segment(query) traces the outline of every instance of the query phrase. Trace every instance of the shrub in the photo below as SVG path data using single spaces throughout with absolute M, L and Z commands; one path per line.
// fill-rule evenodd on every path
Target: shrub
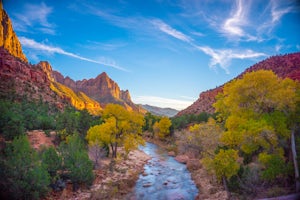
M 93 164 L 91 160 L 89 159 L 87 151 L 84 146 L 84 144 L 78 135 L 79 134 L 75 134 L 67 137 L 67 141 L 66 142 L 62 142 L 60 146 L 60 150 L 62 154 L 64 166 L 63 166 L 71 180 L 73 184 L 73 190 L 77 190 L 79 185 L 79 184 L 83 184 L 87 186 L 90 186 L 93 182 L 94 178 L 93 169 Z
M 49 175 L 46 170 L 43 166 L 39 159 L 38 154 L 31 148 L 28 140 L 26 136 L 19 136 L 13 140 L 11 144 L 5 149 L 5 155 L 2 155 L 0 168 L 1 174 L 1 179 L 0 184 L 2 189 L 1 193 L 5 193 L 10 199 L 38 199 L 46 195 L 48 191 L 48 186 L 50 183 L 50 179 Z

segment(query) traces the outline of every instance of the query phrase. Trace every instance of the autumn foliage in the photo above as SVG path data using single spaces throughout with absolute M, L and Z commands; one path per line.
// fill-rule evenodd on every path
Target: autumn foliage
M 103 124 L 94 126 L 89 129 L 87 133 L 86 139 L 87 139 L 90 145 L 97 144 L 101 146 L 109 146 L 111 150 L 113 159 L 117 157 L 117 148 L 123 145 L 127 153 L 131 150 L 137 148 L 139 144 L 144 144 L 144 141 L 142 137 L 142 127 L 144 123 L 144 119 L 142 115 L 134 112 L 128 111 L 123 107 L 119 105 L 113 104 L 108 104 L 105 108 L 102 116 L 105 122 Z

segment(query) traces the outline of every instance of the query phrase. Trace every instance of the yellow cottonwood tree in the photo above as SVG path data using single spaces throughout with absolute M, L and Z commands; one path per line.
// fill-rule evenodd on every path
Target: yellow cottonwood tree
M 155 122 L 155 124 L 153 126 L 154 133 L 161 139 L 163 139 L 170 134 L 170 128 L 172 124 L 171 120 L 167 117 L 162 117 L 159 122 Z
M 137 148 L 139 144 L 143 144 L 145 143 L 142 137 L 142 127 L 144 123 L 144 119 L 142 115 L 134 112 L 128 111 L 123 107 L 119 105 L 115 104 L 108 104 L 105 108 L 103 112 L 102 118 L 106 121 L 103 124 L 94 126 L 89 129 L 87 133 L 87 137 L 86 138 L 90 144 L 97 144 L 101 145 L 105 144 L 110 146 L 112 153 L 112 157 L 116 159 L 117 153 L 117 148 L 123 145 L 127 153 L 131 150 Z
M 201 154 L 204 158 L 205 157 L 209 156 L 210 157 L 214 156 L 214 153 L 217 148 L 220 144 L 220 138 L 223 131 L 221 127 L 216 122 L 213 118 L 208 118 L 208 122 L 204 123 L 196 124 L 190 127 L 189 130 L 192 134 L 186 139 L 189 141 L 183 141 L 189 143 L 201 149 Z
M 291 132 L 288 120 L 291 113 L 295 112 L 297 99 L 296 91 L 299 90 L 299 85 L 294 81 L 288 78 L 284 79 L 278 78 L 272 71 L 260 70 L 259 71 L 247 73 L 240 79 L 234 80 L 224 86 L 223 93 L 217 96 L 217 100 L 214 106 L 219 115 L 219 119 L 225 123 L 225 131 L 220 140 L 229 148 L 238 150 L 249 156 L 257 157 L 257 152 L 272 155 L 274 159 L 261 159 L 266 167 L 271 165 L 267 162 L 286 162 L 285 158 L 281 154 L 286 146 L 290 147 L 289 143 L 291 136 Z

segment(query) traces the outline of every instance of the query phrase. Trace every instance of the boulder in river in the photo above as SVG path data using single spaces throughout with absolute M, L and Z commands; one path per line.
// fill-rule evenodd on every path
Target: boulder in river
M 143 183 L 143 187 L 149 187 L 153 184 L 149 183 L 145 183 L 144 185 Z

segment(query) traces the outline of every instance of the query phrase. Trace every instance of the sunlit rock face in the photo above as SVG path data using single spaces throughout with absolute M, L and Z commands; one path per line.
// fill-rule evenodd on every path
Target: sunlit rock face
M 47 61 L 41 61 L 35 66 L 39 69 L 45 73 L 47 77 L 48 81 L 50 81 L 50 85 L 49 85 L 52 91 L 53 91 L 60 96 L 63 100 L 68 102 L 77 109 L 81 110 L 86 109 L 92 114 L 98 115 L 102 109 L 100 103 L 92 99 L 82 92 L 72 90 L 71 88 L 57 82 L 56 81 L 54 77 L 57 77 L 54 75 L 57 75 L 62 80 L 65 78 L 57 72 L 55 73 L 53 72 L 52 67 Z M 68 78 L 67 81 L 71 84 L 75 84 L 75 83 L 72 79 Z
M 27 59 L 25 55 L 23 54 L 22 47 L 18 38 L 13 29 L 11 21 L 9 18 L 9 17 L 5 11 L 3 9 L 2 1 L 0 1 L 0 47 L 4 47 L 9 53 L 25 62 L 27 62 Z
M 289 78 L 300 81 L 300 52 L 278 56 L 273 56 L 254 65 L 250 67 L 237 77 L 235 78 L 241 78 L 245 73 L 254 71 L 263 70 L 271 70 L 278 76 L 282 78 Z M 214 109 L 212 105 L 216 101 L 215 98 L 218 93 L 223 91 L 223 85 L 211 90 L 200 93 L 199 97 L 192 105 L 178 113 L 177 116 L 180 116 L 186 114 L 198 114 L 202 112 L 213 113 Z
M 131 99 L 130 94 L 128 90 L 125 91 L 121 90 L 117 83 L 114 81 L 104 72 L 99 75 L 95 78 L 89 79 L 84 79 L 79 81 L 75 81 L 68 77 L 63 77 L 59 72 L 53 71 L 52 75 L 53 75 L 54 80 L 68 87 L 77 92 L 82 92 L 84 93 L 104 106 L 110 103 L 114 103 L 119 104 L 123 106 L 128 110 L 132 110 L 136 111 L 143 112 L 143 109 L 133 103 Z

